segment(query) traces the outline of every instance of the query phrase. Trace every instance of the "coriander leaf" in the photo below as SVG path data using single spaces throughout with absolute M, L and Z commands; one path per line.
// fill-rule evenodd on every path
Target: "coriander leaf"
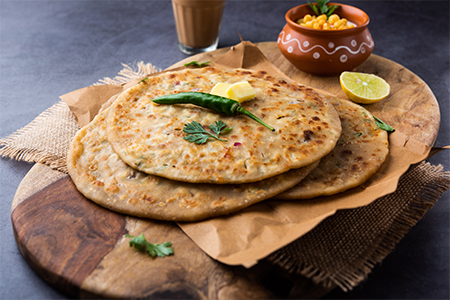
M 231 130 L 231 128 L 227 127 L 227 126 L 223 121 L 219 120 L 220 121 L 216 121 L 214 125 L 210 125 L 209 127 L 217 136 L 222 133 L 224 133 Z
M 316 14 L 316 15 L 320 15 L 319 11 L 318 11 L 317 7 L 308 1 L 308 3 L 311 8 Z
M 131 247 L 133 247 L 137 249 L 137 250 L 144 251 L 145 249 L 145 241 L 146 241 L 144 236 L 141 232 L 141 235 L 137 237 L 127 234 L 124 236 L 133 238 L 129 241 L 130 248 Z
M 395 130 L 395 129 L 378 118 L 374 116 L 373 117 L 375 120 L 375 122 L 379 128 L 388 132 L 394 132 Z
M 148 252 L 152 251 L 152 252 L 156 253 L 157 256 L 162 257 L 167 256 L 173 254 L 173 252 L 172 243 L 168 242 L 164 242 L 163 244 L 155 244 L 147 243 L 147 250 Z
M 224 122 L 220 121 L 216 121 L 214 125 L 209 125 L 209 129 L 214 132 L 214 134 L 209 132 L 205 130 L 201 124 L 195 121 L 190 122 L 192 123 L 187 123 L 182 131 L 188 134 L 183 138 L 189 142 L 193 142 L 197 144 L 202 144 L 206 143 L 209 137 L 211 137 L 221 141 L 227 142 L 227 140 L 220 139 L 218 136 L 222 134 L 231 130 L 232 128 L 228 127 Z
M 202 144 L 206 143 L 206 142 L 209 137 L 208 135 L 198 134 L 192 134 L 184 137 L 184 139 L 190 142 L 193 142 L 197 144 Z
M 185 66 L 189 66 L 191 65 L 195 67 L 202 67 L 206 66 L 211 62 L 209 61 L 202 63 L 197 62 L 199 61 L 193 61 L 185 64 L 183 65 Z
M 147 251 L 150 256 L 154 257 L 158 256 L 161 257 L 167 256 L 173 254 L 173 252 L 172 243 L 168 242 L 165 242 L 161 244 L 153 244 L 148 242 L 145 238 L 142 232 L 141 235 L 137 237 L 135 237 L 129 234 L 124 235 L 127 237 L 133 238 L 129 241 L 129 246 L 135 248 L 140 251 Z
M 211 61 L 206 61 L 208 62 L 201 63 L 200 62 L 199 67 L 203 67 L 208 65 L 210 62 Z
M 336 5 L 332 6 L 330 9 L 329 7 L 327 14 L 326 12 L 327 17 L 331 16 L 335 10 L 337 7 L 338 9 L 338 5 Z
M 319 7 L 322 14 L 326 13 L 328 9 L 327 6 L 327 4 L 328 0 L 316 0 L 317 3 Z
M 316 14 L 318 16 L 322 14 L 325 14 L 327 17 L 328 18 L 334 11 L 338 6 L 339 5 L 327 6 L 327 2 L 328 4 L 329 0 L 316 0 L 317 5 L 318 6 L 314 5 L 308 1 L 309 6 L 311 7 Z
M 204 131 L 204 129 L 201 124 L 195 121 L 190 122 L 192 123 L 185 124 L 183 131 L 187 133 L 203 133 Z M 187 132 L 188 131 L 190 132 Z
M 191 66 L 189 65 L 197 66 L 199 64 L 198 61 L 192 61 L 188 63 L 183 64 L 185 65 L 183 66 Z
M 147 77 L 143 79 L 138 82 L 138 84 L 143 82 L 147 80 L 149 78 Z

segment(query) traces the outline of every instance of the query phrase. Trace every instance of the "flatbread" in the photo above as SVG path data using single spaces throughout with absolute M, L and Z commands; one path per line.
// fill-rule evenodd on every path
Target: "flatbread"
M 360 185 L 370 178 L 381 166 L 386 159 L 389 151 L 388 144 L 388 135 L 386 131 L 382 130 L 377 126 L 371 113 L 363 107 L 347 100 L 341 100 L 333 103 L 341 119 L 342 128 L 342 132 L 336 147 L 333 151 L 322 159 L 318 167 L 312 172 L 301 182 L 293 188 L 276 196 L 276 199 L 292 200 L 299 199 L 307 199 L 316 197 L 333 195 L 342 192 Z
M 126 165 L 114 151 L 107 139 L 105 118 L 108 111 L 107 109 L 95 117 L 93 121 L 79 131 L 71 144 L 67 157 L 68 171 L 76 187 L 85 197 L 106 208 L 121 213 L 136 216 L 162 220 L 181 221 L 195 221 L 234 212 L 271 197 L 297 184 L 313 169 L 317 166 L 318 162 L 304 168 L 292 170 L 278 176 L 255 183 L 228 185 L 198 184 L 178 182 L 147 174 L 138 171 Z
M 271 76 L 264 71 L 257 71 L 240 69 L 222 70 L 210 67 L 164 73 L 150 78 L 124 91 L 111 106 L 107 119 L 107 136 L 115 151 L 127 164 L 143 172 L 178 181 L 197 183 L 234 184 L 254 182 L 269 178 L 287 171 L 309 165 L 329 153 L 335 146 L 341 131 L 340 120 L 333 106 L 314 90 L 291 81 Z M 168 105 L 158 105 L 151 101 L 158 96 L 182 92 L 193 91 L 208 93 L 217 82 L 234 83 L 248 80 L 256 92 L 256 97 L 252 100 L 244 102 L 242 106 L 276 129 L 275 133 L 246 116 L 228 116 L 211 110 L 188 104 Z M 182 139 L 186 135 L 182 130 L 185 124 L 195 121 L 203 125 L 211 125 L 221 120 L 234 129 L 222 137 L 228 142 L 211 140 L 201 146 Z

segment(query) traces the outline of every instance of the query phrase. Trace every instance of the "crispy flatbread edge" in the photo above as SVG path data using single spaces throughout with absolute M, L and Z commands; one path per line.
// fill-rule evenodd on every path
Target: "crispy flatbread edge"
M 282 174 L 254 183 L 240 184 L 244 186 L 247 185 L 252 186 L 256 185 L 265 186 L 270 185 L 272 180 L 276 184 L 279 182 L 276 177 L 297 176 L 297 180 L 286 186 L 281 189 L 277 188 L 273 189 L 262 198 L 251 201 L 245 201 L 231 208 L 220 208 L 214 211 L 204 211 L 195 215 L 186 216 L 173 214 L 163 215 L 148 210 L 144 211 L 136 209 L 136 206 L 130 205 L 117 207 L 112 202 L 104 201 L 111 196 L 101 189 L 101 197 L 93 196 L 99 192 L 89 193 L 76 187 L 84 184 L 80 176 L 76 176 L 76 169 L 80 167 L 77 163 L 77 158 L 79 155 L 77 151 L 71 151 L 75 147 L 80 147 L 80 133 L 83 137 L 93 121 L 80 129 L 70 146 L 67 156 L 67 162 L 69 174 L 76 188 L 84 197 L 100 206 L 117 213 L 138 217 L 147 218 L 158 220 L 182 222 L 193 222 L 234 213 L 257 203 L 271 198 L 278 194 L 283 192 L 295 186 L 319 165 L 319 160 L 307 166 L 298 169 L 294 169 Z M 205 185 L 214 186 L 214 184 L 202 184 Z M 223 186 L 222 183 L 216 186 Z M 130 199 L 125 199 L 122 201 L 127 201 Z M 150 176 L 158 177 L 159 176 L 149 175 Z M 200 184 L 191 184 L 197 186 Z
M 174 179 L 168 176 L 163 176 L 163 174 L 155 174 L 151 172 L 147 172 L 149 175 L 159 176 L 171 180 L 179 180 L 187 183 L 206 184 L 241 184 L 254 183 L 280 175 L 290 171 L 288 168 L 277 173 L 274 172 L 270 177 L 263 177 L 257 180 L 246 180 L 230 182 L 220 182 L 214 183 L 208 180 L 202 181 L 192 181 L 187 178 L 180 178 Z M 308 87 L 316 92 L 321 98 L 321 100 L 331 107 L 331 113 L 335 115 L 335 121 L 339 124 L 339 128 L 341 122 L 338 114 L 332 105 L 337 101 L 337 97 L 329 93 L 319 89 Z M 101 108 L 100 112 L 103 112 L 112 106 L 117 99 L 129 89 L 133 88 L 140 80 L 135 80 L 125 85 L 124 86 L 124 91 L 110 98 Z M 177 72 L 188 69 L 195 69 L 195 67 L 186 67 L 181 67 L 170 69 L 144 76 L 144 78 L 157 76 L 166 73 Z M 324 153 L 319 157 L 305 161 L 304 165 L 296 167 L 298 168 L 305 167 L 324 157 L 333 150 L 332 148 L 328 153 Z M 220 65 L 212 64 L 212 67 L 219 70 L 230 70 L 230 68 L 226 68 Z M 283 79 L 297 85 L 306 86 L 290 78 L 281 78 Z M 337 138 L 334 142 L 333 148 L 335 147 L 341 133 L 341 128 L 337 136 Z M 136 169 L 132 164 L 129 164 L 125 161 L 129 166 Z M 246 70 L 245 68 L 233 68 L 238 69 Z M 249 69 L 249 71 L 258 71 L 253 69 Z M 138 170 L 145 173 L 145 170 Z
M 296 191 L 301 187 L 301 183 L 273 197 L 277 200 L 305 200 L 314 199 L 322 197 L 326 197 L 338 195 L 350 190 L 360 187 L 363 187 L 383 166 L 388 163 L 389 155 L 389 149 L 388 147 L 383 163 L 378 166 L 379 167 L 371 170 L 373 171 L 364 173 L 364 175 L 361 180 L 351 183 L 352 184 L 346 183 L 345 188 L 339 187 L 328 187 L 327 189 L 323 189 L 319 192 L 315 190 L 308 191 L 302 190 L 301 193 Z M 373 116 L 371 112 L 364 108 L 364 107 L 349 100 L 339 99 L 334 96 L 329 94 L 325 94 L 326 98 L 335 106 L 339 101 L 343 101 L 352 104 L 350 105 L 361 106 L 367 114 L 371 117 Z M 387 132 L 384 131 L 387 143 L 389 139 Z

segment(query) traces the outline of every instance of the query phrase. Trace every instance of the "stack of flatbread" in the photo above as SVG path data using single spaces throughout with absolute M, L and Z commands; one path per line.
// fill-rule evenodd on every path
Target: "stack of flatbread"
M 99 113 L 92 122 L 79 131 L 73 141 L 67 156 L 69 173 L 78 190 L 87 198 L 108 209 L 125 214 L 162 220 L 195 221 L 234 212 L 269 198 L 289 200 L 306 199 L 324 195 L 332 195 L 360 185 L 376 172 L 388 155 L 387 133 L 378 128 L 371 114 L 364 108 L 348 101 L 328 98 L 313 89 L 285 79 L 275 77 L 262 71 L 205 67 L 162 73 L 148 78 L 121 93 L 110 106 Z M 154 98 L 164 95 L 191 91 L 207 93 L 219 82 L 233 83 L 248 81 L 257 94 L 253 99 L 243 102 L 242 106 L 276 130 L 271 130 L 243 115 L 228 116 L 209 109 L 189 104 L 160 105 L 153 102 Z M 223 141 L 212 139 L 201 145 L 185 140 L 184 126 L 194 121 L 205 127 L 221 120 L 232 129 L 222 136 Z

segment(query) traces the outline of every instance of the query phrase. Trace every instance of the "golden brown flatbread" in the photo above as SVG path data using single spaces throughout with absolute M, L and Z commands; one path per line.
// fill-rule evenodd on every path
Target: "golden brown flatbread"
M 193 221 L 234 212 L 271 197 L 297 184 L 313 169 L 317 166 L 318 162 L 303 168 L 292 170 L 286 173 L 255 183 L 225 185 L 188 183 L 174 181 L 140 172 L 125 164 L 114 151 L 107 139 L 105 118 L 108 111 L 107 109 L 95 117 L 93 121 L 79 131 L 71 144 L 67 159 L 69 173 L 78 190 L 87 198 L 100 205 L 114 211 L 130 215 L 163 220 L 182 221 Z
M 341 119 L 342 129 L 342 133 L 334 150 L 322 159 L 318 167 L 312 172 L 301 182 L 297 186 L 278 195 L 274 198 L 289 200 L 314 198 L 320 196 L 327 196 L 336 194 L 357 186 L 363 183 L 373 175 L 380 167 L 386 159 L 389 151 L 388 144 L 388 137 L 387 132 L 378 128 L 371 113 L 363 107 L 347 100 L 341 100 L 333 103 Z
M 329 153 L 335 146 L 341 131 L 340 120 L 333 106 L 314 90 L 296 83 L 272 76 L 263 71 L 257 71 L 240 69 L 222 70 L 210 67 L 164 73 L 151 77 L 122 93 L 110 108 L 107 120 L 107 136 L 116 153 L 129 165 L 143 172 L 174 180 L 195 183 L 236 184 L 261 181 L 294 169 L 310 165 Z M 233 83 L 247 80 L 257 93 L 255 98 L 242 104 L 248 110 L 268 124 L 275 128 L 275 133 L 246 116 L 229 116 L 207 109 L 189 104 L 167 105 L 157 105 L 151 100 L 162 95 L 192 91 L 209 93 L 217 82 Z M 203 125 L 211 125 L 220 119 L 233 129 L 223 137 L 227 142 L 211 140 L 201 146 L 182 139 L 186 134 L 182 131 L 186 124 L 195 121 Z

